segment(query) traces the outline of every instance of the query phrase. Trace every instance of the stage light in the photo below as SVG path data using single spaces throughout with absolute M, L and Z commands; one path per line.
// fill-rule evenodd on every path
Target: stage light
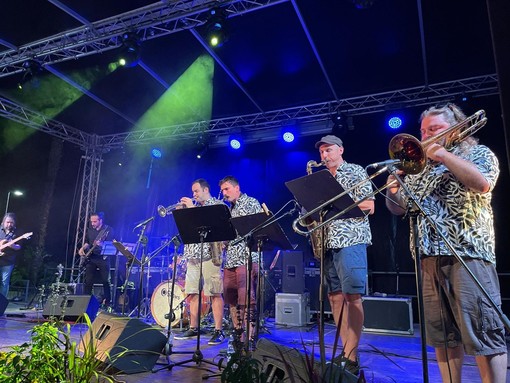
M 200 151 L 197 153 L 196 158 L 198 159 L 202 159 L 206 153 L 208 149 L 208 145 L 207 144 L 203 144 L 205 145 L 202 145 Z
M 238 135 L 231 135 L 229 138 L 229 143 L 231 148 L 235 150 L 237 150 L 241 149 L 243 143 L 242 138 Z
M 295 140 L 295 136 L 293 132 L 289 131 L 285 131 L 282 136 L 284 142 L 290 143 L 294 141 Z
M 403 124 L 403 120 L 401 116 L 395 115 L 391 115 L 387 120 L 387 125 L 392 129 L 399 129 Z
M 37 87 L 38 83 L 37 77 L 42 71 L 42 67 L 40 63 L 34 60 L 28 60 L 22 63 L 23 71 L 22 77 L 18 84 L 18 89 L 22 91 L 26 84 L 30 84 L 33 87 Z
M 122 39 L 122 45 L 120 49 L 119 57 L 118 61 L 119 65 L 127 67 L 133 67 L 137 65 L 140 59 L 141 55 L 141 47 L 139 39 L 135 33 L 130 32 L 123 34 Z
M 210 12 L 210 16 L 208 22 L 206 23 L 207 35 L 207 41 L 210 46 L 214 48 L 216 47 L 220 47 L 227 41 L 228 37 L 226 26 L 226 20 L 227 18 L 223 10 L 214 8 Z
M 151 151 L 151 156 L 156 159 L 160 159 L 162 156 L 162 152 L 161 150 L 157 148 L 153 148 Z

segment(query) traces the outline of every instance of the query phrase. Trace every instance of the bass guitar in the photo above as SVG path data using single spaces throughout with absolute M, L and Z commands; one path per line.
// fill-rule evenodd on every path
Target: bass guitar
M 96 238 L 93 243 L 93 244 L 85 254 L 81 256 L 80 263 L 80 267 L 83 267 L 87 264 L 90 259 L 90 257 L 95 249 L 97 248 L 98 244 L 106 240 L 107 237 L 109 233 L 110 229 L 108 226 L 105 226 L 98 234 Z
M 6 248 L 14 244 L 22 239 L 29 239 L 33 234 L 33 232 L 29 232 L 20 236 L 5 243 L 1 245 L 0 246 L 0 256 L 3 256 L 5 253 L 2 251 Z

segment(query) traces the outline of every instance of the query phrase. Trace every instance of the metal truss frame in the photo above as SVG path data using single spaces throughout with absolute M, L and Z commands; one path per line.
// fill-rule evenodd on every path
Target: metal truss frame
M 449 101 L 463 94 L 473 97 L 478 97 L 499 94 L 497 74 L 486 75 L 374 94 L 271 111 L 171 126 L 106 135 L 92 135 L 47 117 L 0 96 L 0 116 L 4 117 L 80 146 L 83 150 L 94 149 L 104 152 L 130 145 L 148 144 L 152 142 L 171 141 L 179 141 L 189 139 L 195 139 L 201 135 L 207 134 L 209 143 L 214 144 L 220 136 L 240 130 L 249 133 L 267 131 L 280 128 L 291 121 L 300 124 L 315 123 L 328 120 L 333 113 L 341 112 L 352 116 L 379 112 L 391 109 L 401 109 Z
M 209 10 L 216 7 L 221 7 L 225 10 L 228 17 L 238 16 L 270 6 L 286 2 L 290 0 L 182 0 L 178 1 L 162 1 L 67 31 L 24 45 L 15 49 L 9 49 L 0 53 L 0 78 L 24 71 L 23 63 L 30 59 L 38 61 L 42 65 L 52 64 L 107 51 L 122 46 L 122 35 L 127 32 L 135 32 L 142 41 L 159 37 L 180 31 L 197 27 L 206 23 L 209 16 Z
M 83 166 L 83 170 L 80 200 L 73 252 L 73 259 L 70 280 L 75 283 L 81 282 L 80 265 L 80 257 L 77 253 L 77 249 L 85 244 L 85 238 L 90 214 L 95 212 L 102 160 L 102 151 L 91 147 L 86 149 L 86 154 L 82 156 Z

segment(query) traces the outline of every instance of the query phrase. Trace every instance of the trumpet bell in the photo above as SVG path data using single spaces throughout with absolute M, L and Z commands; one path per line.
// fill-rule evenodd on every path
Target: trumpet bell
M 426 157 L 423 146 L 418 139 L 411 135 L 403 133 L 402 134 L 398 134 L 391 139 L 388 150 L 391 159 L 396 159 L 402 162 L 395 166 L 407 174 L 418 174 L 423 170 L 426 164 Z

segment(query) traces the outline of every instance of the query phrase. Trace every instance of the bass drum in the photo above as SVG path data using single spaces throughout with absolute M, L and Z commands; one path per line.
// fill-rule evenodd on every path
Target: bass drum
M 163 281 L 157 286 L 152 295 L 151 300 L 151 313 L 157 324 L 164 328 L 168 326 L 168 318 L 164 317 L 170 313 L 170 303 L 171 281 Z M 184 286 L 176 282 L 174 287 L 173 310 L 175 317 L 171 324 L 172 328 L 178 325 L 181 319 L 187 323 L 189 318 L 189 304 L 190 298 L 186 296 Z M 202 294 L 202 306 L 201 315 L 204 316 L 209 312 L 210 308 L 209 299 Z

